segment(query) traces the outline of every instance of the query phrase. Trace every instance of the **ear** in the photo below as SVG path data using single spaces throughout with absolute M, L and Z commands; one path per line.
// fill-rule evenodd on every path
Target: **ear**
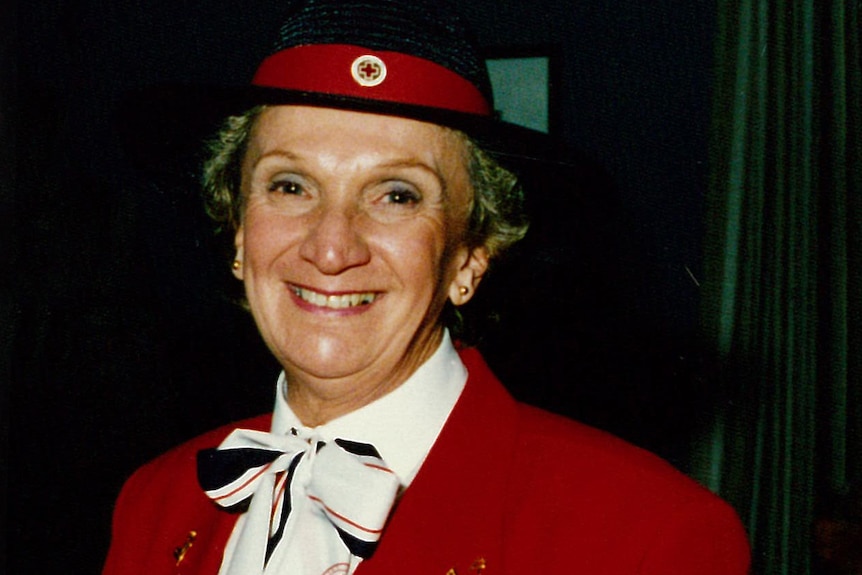
M 236 232 L 235 237 L 235 244 L 236 254 L 232 264 L 232 272 L 235 277 L 240 280 L 243 280 L 243 265 L 244 249 L 243 251 L 244 232 L 243 228 L 239 227 Z
M 485 247 L 468 248 L 464 247 L 456 259 L 461 262 L 452 281 L 449 286 L 449 299 L 456 307 L 468 302 L 473 296 L 481 280 L 488 268 L 489 262 L 488 253 Z

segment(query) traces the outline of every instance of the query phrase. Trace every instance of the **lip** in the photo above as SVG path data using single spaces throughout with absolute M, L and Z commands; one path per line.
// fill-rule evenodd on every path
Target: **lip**
M 381 297 L 380 292 L 372 291 L 343 291 L 337 292 L 321 291 L 295 284 L 288 284 L 288 288 L 298 306 L 313 311 L 341 314 L 347 314 L 358 313 L 366 310 Z

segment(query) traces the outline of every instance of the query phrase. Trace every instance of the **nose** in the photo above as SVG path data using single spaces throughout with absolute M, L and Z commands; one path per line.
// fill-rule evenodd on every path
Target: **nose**
M 346 207 L 324 204 L 318 208 L 316 215 L 300 248 L 300 256 L 326 275 L 335 275 L 351 268 L 367 264 L 370 258 L 370 251 L 357 225 L 358 213 Z

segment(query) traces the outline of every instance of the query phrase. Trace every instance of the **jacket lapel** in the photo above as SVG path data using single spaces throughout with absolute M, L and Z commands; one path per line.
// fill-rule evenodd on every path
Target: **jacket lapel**
M 462 575 L 482 572 L 486 567 L 491 574 L 501 555 L 501 535 L 506 497 L 513 476 L 510 464 L 516 426 L 516 405 L 475 350 L 464 350 L 461 355 L 470 375 L 464 391 L 417 476 L 402 498 L 388 523 L 375 555 L 360 565 L 357 575 L 388 574 L 405 571 L 441 575 Z

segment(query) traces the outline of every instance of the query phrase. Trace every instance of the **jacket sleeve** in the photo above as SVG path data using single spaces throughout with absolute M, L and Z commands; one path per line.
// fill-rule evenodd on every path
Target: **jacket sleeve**
M 147 533 L 140 528 L 146 521 L 142 515 L 141 502 L 148 498 L 146 490 L 148 470 L 146 467 L 137 471 L 124 485 L 115 505 L 113 516 L 111 543 L 103 571 L 103 575 L 130 575 L 135 572 L 133 566 L 141 564 L 140 550 L 144 547 L 143 543 L 140 539 L 142 532 Z

